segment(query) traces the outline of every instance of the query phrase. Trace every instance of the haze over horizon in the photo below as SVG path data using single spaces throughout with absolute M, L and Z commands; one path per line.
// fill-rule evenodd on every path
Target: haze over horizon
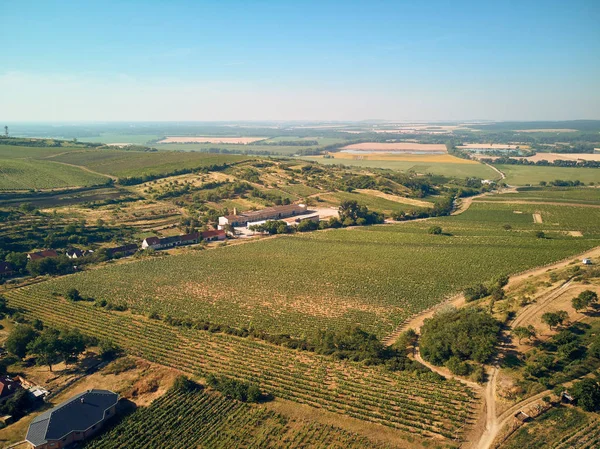
M 142 1 L 88 3 L 40 1 L 5 1 L 0 39 L 4 43 L 0 71 L 0 121 L 219 121 L 354 120 L 377 119 L 417 121 L 470 120 L 547 120 L 600 119 L 600 2 L 591 0 L 489 4 L 475 1 L 388 2 L 253 2 L 227 1 L 217 3 L 181 1 L 168 2 Z

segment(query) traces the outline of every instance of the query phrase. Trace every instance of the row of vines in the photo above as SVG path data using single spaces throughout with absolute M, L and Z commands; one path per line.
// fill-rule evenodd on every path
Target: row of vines
M 164 365 L 176 368 L 192 375 L 225 374 L 230 377 L 259 384 L 263 390 L 276 396 L 348 416 L 428 437 L 437 436 L 453 439 L 459 437 L 474 420 L 473 412 L 476 396 L 459 383 L 418 378 L 408 373 L 391 373 L 376 367 L 368 367 L 351 362 L 335 361 L 327 357 L 271 345 L 261 341 L 202 331 L 173 328 L 161 322 L 92 308 L 89 304 L 73 303 L 26 287 L 6 294 L 10 306 L 17 308 L 31 318 L 38 318 L 55 327 L 78 327 L 83 332 L 94 336 L 110 338 L 130 353 Z

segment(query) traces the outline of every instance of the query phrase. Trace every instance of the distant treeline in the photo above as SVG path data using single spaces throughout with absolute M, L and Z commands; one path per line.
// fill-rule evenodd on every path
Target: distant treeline
M 546 160 L 533 161 L 522 158 L 501 157 L 496 159 L 486 158 L 482 158 L 480 162 L 491 164 L 516 165 L 546 166 L 567 167 L 577 167 L 596 168 L 600 168 L 600 161 L 569 160 L 556 160 L 551 162 Z

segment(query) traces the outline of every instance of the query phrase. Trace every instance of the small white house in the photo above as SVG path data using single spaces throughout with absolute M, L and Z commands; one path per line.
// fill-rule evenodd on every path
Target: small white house
M 592 265 L 592 263 L 591 259 L 588 258 L 584 258 L 582 261 L 583 264 L 586 265 Z

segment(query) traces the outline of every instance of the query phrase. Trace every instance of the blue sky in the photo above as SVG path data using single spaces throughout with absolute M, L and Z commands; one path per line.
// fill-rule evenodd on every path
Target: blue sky
M 355 120 L 373 118 L 411 120 L 510 119 L 514 120 L 600 118 L 600 1 L 343 1 L 48 1 L 2 1 L 0 80 L 0 120 L 201 120 L 326 119 Z

